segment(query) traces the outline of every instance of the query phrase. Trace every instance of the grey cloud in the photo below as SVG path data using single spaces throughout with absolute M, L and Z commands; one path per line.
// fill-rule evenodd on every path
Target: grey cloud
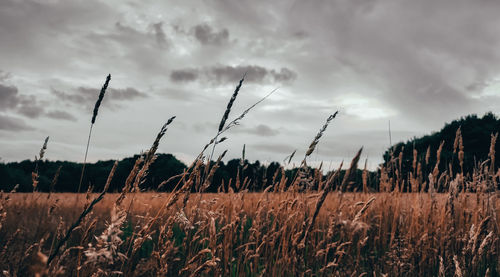
M 357 1 L 335 2 L 324 5 L 315 5 L 300 3 L 290 16 L 302 15 L 299 25 L 306 26 L 313 24 L 320 28 L 311 30 L 321 45 L 332 45 L 318 49 L 318 56 L 338 57 L 356 66 L 352 69 L 356 78 L 367 87 L 374 86 L 374 90 L 383 92 L 378 96 L 406 117 L 416 121 L 425 122 L 431 119 L 442 118 L 444 114 L 455 116 L 462 114 L 464 110 L 477 110 L 481 105 L 478 101 L 470 97 L 470 93 L 464 89 L 468 84 L 482 81 L 498 74 L 500 57 L 494 46 L 499 42 L 493 35 L 498 31 L 499 19 L 492 10 L 500 8 L 499 3 L 488 2 L 474 3 L 447 1 L 431 4 L 418 3 L 410 1 L 373 1 L 361 3 Z M 482 20 L 470 20 L 471 16 Z
M 26 96 L 21 99 L 19 106 L 17 110 L 19 113 L 25 116 L 34 119 L 32 118 L 37 118 L 43 114 L 44 112 L 44 108 L 38 103 L 36 98 L 35 97 L 31 95 L 32 96 Z
M 198 70 L 194 69 L 181 69 L 179 70 L 175 70 L 171 72 L 170 79 L 175 82 L 190 82 L 195 81 L 198 77 L 199 75 Z
M 251 147 L 264 152 L 269 152 L 283 155 L 283 158 L 287 155 L 291 154 L 295 149 L 293 146 L 282 143 L 278 144 L 268 143 L 263 143 L 259 144 L 252 144 Z
M 288 126 L 275 139 L 285 137 L 287 143 L 295 146 L 279 150 L 280 144 L 260 147 L 258 160 L 268 152 L 278 158 L 291 154 L 293 148 L 308 147 L 299 138 L 312 137 L 320 124 L 325 119 L 317 114 L 326 114 L 336 107 L 348 111 L 352 104 L 360 114 L 367 110 L 356 100 L 376 99 L 377 108 L 388 111 L 379 122 L 369 125 L 373 132 L 383 130 L 379 135 L 353 133 L 342 137 L 326 137 L 319 146 L 319 152 L 350 157 L 362 144 L 371 156 L 380 157 L 387 143 L 387 116 L 394 122 L 393 134 L 404 128 L 423 130 L 439 129 L 444 122 L 469 113 L 482 113 L 487 109 L 495 109 L 500 103 L 497 96 L 481 94 L 488 81 L 500 75 L 500 33 L 499 1 L 442 0 L 438 1 L 387 0 L 277 1 L 184 1 L 172 9 L 172 2 L 149 4 L 134 0 L 126 2 L 97 0 L 79 1 L 0 0 L 0 68 L 17 75 L 11 79 L 5 71 L 0 72 L 0 92 L 0 113 L 15 117 L 39 114 L 35 106 L 30 106 L 22 88 L 27 87 L 36 98 L 44 96 L 42 87 L 59 89 L 50 96 L 59 100 L 57 105 L 47 102 L 46 112 L 40 116 L 65 118 L 63 114 L 53 112 L 69 105 L 71 113 L 81 106 L 91 111 L 99 92 L 99 86 L 94 90 L 63 89 L 64 84 L 79 83 L 83 75 L 88 76 L 107 68 L 130 77 L 125 86 L 137 87 L 148 86 L 165 96 L 165 106 L 173 105 L 190 125 L 200 123 L 198 130 L 211 134 L 218 126 L 203 128 L 204 117 L 221 95 L 208 93 L 212 85 L 227 84 L 233 87 L 246 71 L 248 82 L 262 84 L 294 82 L 266 101 L 256 115 L 264 114 L 272 120 L 274 126 Z M 110 89 L 103 104 L 112 107 L 141 98 L 140 93 L 120 93 L 115 100 Z M 342 134 L 350 130 L 365 130 L 363 121 L 348 115 L 333 124 L 349 121 L 336 129 Z M 267 137 L 237 135 L 249 146 Z M 185 140 L 175 143 L 175 150 L 188 152 L 192 150 Z M 49 126 L 57 121 L 38 119 L 33 125 Z M 249 117 L 245 124 L 253 128 L 262 122 Z M 137 105 L 164 105 L 152 98 Z M 116 108 L 117 115 L 126 120 L 133 116 Z M 168 101 L 175 98 L 184 100 L 181 106 Z M 13 78 L 19 89 L 6 85 Z M 14 118 L 9 126 L 21 126 Z M 348 95 L 342 105 L 336 100 Z M 52 77 L 61 76 L 60 86 Z M 311 105 L 311 99 L 324 103 Z M 155 128 L 146 122 L 142 128 Z M 129 139 L 136 141 L 138 135 L 131 135 Z M 284 136 L 291 131 L 297 137 Z M 192 89 L 198 83 L 202 84 L 199 89 Z
M 197 133 L 214 132 L 212 131 L 217 130 L 218 126 L 217 124 L 213 122 L 205 121 L 206 122 L 202 122 L 194 123 L 192 129 Z
M 166 47 L 167 45 L 167 38 L 165 33 L 163 29 L 163 22 L 159 22 L 152 25 L 154 29 L 154 32 L 158 45 L 162 47 Z
M 27 125 L 23 120 L 16 118 L 0 114 L 0 130 L 9 131 L 17 131 L 32 130 L 33 128 Z
M 4 82 L 5 81 L 11 77 L 11 74 L 8 72 L 7 72 L 0 70 L 0 82 Z
M 71 121 L 75 121 L 77 120 L 76 117 L 69 113 L 65 111 L 58 110 L 54 110 L 46 113 L 46 116 L 53 119 L 58 119 Z
M 287 68 L 281 68 L 280 70 L 270 69 L 260 66 L 255 65 L 237 66 L 218 65 L 199 69 L 193 68 L 189 68 L 174 70 L 171 72 L 170 79 L 175 82 L 192 82 L 200 79 L 205 82 L 210 82 L 218 84 L 231 84 L 236 82 L 246 74 L 245 79 L 247 82 L 256 83 L 285 83 L 293 81 L 297 78 L 297 73 Z
M 256 126 L 251 128 L 234 128 L 236 129 L 232 131 L 235 133 L 245 133 L 264 137 L 268 137 L 275 136 L 279 134 L 279 131 L 264 124 L 260 124 Z
M 0 84 L 0 108 L 7 112 L 7 110 L 16 112 L 30 118 L 36 118 L 44 113 L 44 109 L 42 105 L 37 101 L 36 97 L 32 95 L 28 96 L 19 94 L 17 87 L 13 86 L 8 86 Z
M 93 34 L 92 37 L 97 37 L 102 40 L 111 39 L 121 44 L 120 49 L 131 51 L 133 52 L 146 50 L 148 45 L 154 45 L 159 47 L 159 49 L 166 49 L 169 45 L 168 39 L 163 27 L 163 22 L 152 23 L 144 30 L 139 30 L 118 21 L 114 26 L 116 31 L 105 34 Z M 143 55 L 154 54 L 152 53 L 143 53 Z M 140 56 L 134 58 L 140 59 Z
M 308 33 L 306 31 L 302 30 L 299 30 L 292 32 L 292 37 L 294 37 L 298 39 L 304 39 L 308 37 Z
M 212 67 L 209 73 L 213 77 L 220 83 L 233 83 L 238 80 L 246 73 L 246 77 L 245 77 L 248 82 L 253 82 L 266 83 L 264 82 L 278 83 L 291 82 L 297 78 L 297 74 L 293 71 L 287 68 L 282 68 L 278 71 L 274 69 L 267 69 L 267 68 L 255 65 L 248 65 L 246 66 L 218 66 Z
M 491 85 L 495 85 L 495 83 L 489 80 L 484 80 L 482 81 L 476 81 L 471 83 L 467 85 L 465 85 L 464 90 L 465 88 L 466 92 L 470 94 L 470 95 L 479 96 L 481 95 L 484 89 Z
M 65 67 L 64 60 L 72 59 L 77 57 L 68 57 L 75 48 L 73 44 L 75 38 L 82 38 L 87 29 L 81 26 L 88 25 L 95 26 L 110 16 L 110 6 L 101 1 L 91 0 L 83 2 L 65 1 L 22 1 L 2 0 L 0 4 L 0 36 L 2 40 L 1 50 L 4 54 L 2 58 L 2 66 L 8 65 L 12 67 L 11 71 L 27 71 L 22 68 L 28 68 L 32 70 L 45 70 L 50 65 Z M 87 42 L 79 44 L 87 46 Z M 22 23 L 18 20 L 22 19 Z
M 102 67 L 118 70 L 123 73 L 133 75 L 137 78 L 148 79 L 168 70 L 168 63 L 165 63 L 166 59 L 172 58 L 170 50 L 175 44 L 170 38 L 166 24 L 162 22 L 144 22 L 145 24 L 140 25 L 128 22 L 126 19 L 121 19 L 112 23 L 100 23 L 105 25 L 104 29 L 94 28 L 83 31 L 77 43 L 84 43 L 84 47 L 76 47 L 78 51 L 75 56 L 81 55 L 81 51 L 91 54 L 96 61 L 95 68 Z
M 251 27 L 251 31 L 259 34 L 263 37 L 248 44 L 258 46 L 258 53 L 272 57 L 288 57 L 298 63 L 294 66 L 301 74 L 301 80 L 308 78 L 312 82 L 305 88 L 319 96 L 324 96 L 329 87 L 344 86 L 350 82 L 367 94 L 376 94 L 377 98 L 404 116 L 404 120 L 425 124 L 430 120 L 439 118 L 442 123 L 446 115 L 454 116 L 477 110 L 483 110 L 484 101 L 471 98 L 471 89 L 482 89 L 468 85 L 497 77 L 500 71 L 500 54 L 497 50 L 499 44 L 500 18 L 497 11 L 500 7 L 499 1 L 481 1 L 477 2 L 444 0 L 440 1 L 337 1 L 326 1 L 264 2 L 257 5 L 250 1 L 245 2 L 215 1 L 213 9 L 221 16 L 229 17 L 228 21 Z M 291 50 L 279 46 L 292 44 L 295 37 L 301 39 L 300 44 Z M 306 39 L 299 33 L 307 29 Z M 278 45 L 279 53 L 272 47 L 267 45 Z M 311 84 L 315 79 L 318 84 Z
M 139 98 L 146 98 L 147 94 L 143 92 L 141 92 L 134 88 L 128 87 L 124 89 L 115 89 L 111 88 L 109 89 L 110 95 L 109 95 L 111 99 L 120 101 L 133 100 Z
M 265 124 L 258 124 L 258 125 L 251 127 L 240 126 L 231 130 L 231 133 L 236 134 L 249 134 L 262 137 L 272 137 L 280 134 L 280 131 Z M 210 122 L 201 122 L 193 124 L 192 129 L 197 133 L 214 132 L 212 131 L 217 130 L 218 125 L 213 122 Z
M 261 124 L 257 126 L 252 133 L 261 136 L 274 136 L 280 133 L 279 132 L 279 131 L 268 126 L 263 124 Z
M 477 82 L 475 82 L 466 86 L 465 88 L 467 91 L 476 92 L 477 92 L 485 88 L 487 86 L 483 83 Z
M 195 124 L 194 123 L 193 128 L 196 133 L 203 133 L 207 130 L 206 129 L 205 125 L 201 124 Z
M 101 88 L 79 87 L 69 92 L 64 92 L 56 89 L 52 89 L 52 93 L 58 98 L 66 102 L 79 105 L 83 105 L 86 107 L 90 107 L 94 105 L 96 100 L 97 100 L 100 89 Z M 127 87 L 129 88 L 122 89 L 108 88 L 104 98 L 103 103 L 111 102 L 112 106 L 117 102 L 129 101 L 141 98 L 146 98 L 147 94 L 139 91 L 135 88 Z
M 287 68 L 281 68 L 279 72 L 274 70 L 271 70 L 270 74 L 271 74 L 276 82 L 287 82 L 296 79 L 297 75 L 296 73 Z
M 83 96 L 78 94 L 73 94 L 64 92 L 56 89 L 52 89 L 51 92 L 58 98 L 66 102 L 70 102 L 76 104 L 89 104 L 91 100 L 86 97 Z
M 211 44 L 214 45 L 222 45 L 228 42 L 229 40 L 229 31 L 225 28 L 219 31 L 214 31 L 212 27 L 207 24 L 198 24 L 200 25 L 196 25 L 193 29 L 194 37 L 201 43 L 205 45 Z
M 4 110 L 8 109 L 12 109 L 16 108 L 20 101 L 17 88 L 13 86 L 8 86 L 0 84 L 0 108 L 4 109 Z
M 192 92 L 192 91 L 181 88 L 169 87 L 165 87 L 167 88 L 162 89 L 160 93 L 160 95 L 167 97 L 170 100 L 175 100 L 187 102 L 192 103 L 191 101 L 199 95 Z
M 231 66 L 224 66 L 220 65 L 218 66 L 212 67 L 208 73 L 217 83 L 232 83 L 236 81 L 246 74 L 246 82 L 263 82 L 265 78 L 269 75 L 270 71 L 264 67 L 251 65 L 245 66 L 239 66 L 235 67 Z
M 131 46 L 140 41 L 143 43 L 148 40 L 147 39 L 146 33 L 144 33 L 120 22 L 116 22 L 114 26 L 116 31 L 111 33 L 102 35 L 101 39 L 107 37 L 112 39 L 122 44 L 127 44 Z M 154 32 L 154 25 L 152 25 L 153 29 Z M 157 39 L 156 37 L 155 35 L 155 39 Z
M 351 153 L 362 147 L 365 155 L 369 155 L 370 158 L 377 161 L 382 157 L 377 154 L 389 148 L 389 136 L 387 131 L 383 130 L 360 130 L 362 131 L 357 131 L 340 134 L 336 134 L 334 133 L 326 137 L 321 141 L 317 150 L 321 156 L 343 156 L 343 158 L 350 158 Z M 420 133 L 411 131 L 396 131 L 392 130 L 391 135 L 394 143 L 401 141 L 405 141 L 413 137 L 421 135 Z
M 115 28 L 120 32 L 122 32 L 132 34 L 138 34 L 140 33 L 136 30 L 128 26 L 124 25 L 121 22 L 117 21 L 119 22 L 115 22 Z

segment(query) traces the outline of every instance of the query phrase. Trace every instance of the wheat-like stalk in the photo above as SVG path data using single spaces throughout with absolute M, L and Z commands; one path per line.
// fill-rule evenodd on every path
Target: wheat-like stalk
M 217 138 L 223 129 L 228 118 L 233 105 L 240 90 L 245 77 L 245 75 L 244 75 L 236 87 L 228 103 L 224 113 L 219 124 L 218 129 L 217 135 L 215 136 L 215 140 L 217 140 Z M 210 156 L 209 161 L 211 160 L 215 149 L 216 143 L 213 144 L 212 152 Z
M 94 123 L 95 123 L 99 108 L 104 97 L 106 90 L 111 79 L 111 75 L 109 73 L 104 84 L 99 94 L 98 99 L 95 104 L 91 121 L 88 138 L 87 142 L 82 170 L 78 187 L 77 192 L 78 193 L 80 193 L 82 182 L 83 180 L 86 163 L 88 152 L 91 136 Z
M 110 80 L 111 80 L 111 76 L 109 73 L 108 76 L 107 75 L 106 80 L 99 94 L 98 99 L 95 104 L 93 112 L 93 115 L 91 120 L 91 124 L 93 124 L 95 123 L 99 108 L 103 99 L 107 88 Z
M 498 136 L 498 132 L 494 134 L 491 134 L 491 138 L 489 154 L 488 155 L 490 159 L 490 173 L 492 176 L 495 172 L 495 149 L 496 141 Z
M 283 163 L 288 165 L 288 163 L 289 165 L 294 156 L 297 150 L 294 150 L 291 154 L 287 156 L 283 159 Z
M 45 154 L 45 150 L 46 151 L 49 138 L 50 137 L 46 137 L 42 146 L 39 153 L 39 157 L 36 157 L 35 155 L 35 168 L 33 172 L 32 173 L 32 181 L 33 191 L 35 191 L 37 190 L 39 174 L 39 162 L 41 159 L 42 161 Z
M 352 178 L 355 174 L 357 169 L 357 165 L 359 161 L 361 153 L 362 153 L 363 147 L 359 149 L 359 150 L 356 154 L 351 162 L 350 167 L 346 172 L 345 171 L 344 177 L 340 186 L 340 191 L 344 191 L 347 189 L 348 183 Z
M 305 156 L 302 163 L 304 165 L 306 162 L 306 158 L 312 154 L 315 149 L 317 144 L 318 144 L 320 139 L 323 135 L 331 121 L 337 116 L 338 112 L 337 110 L 336 112 L 328 117 L 324 125 L 322 126 L 309 146 L 307 152 L 306 150 Z
M 218 132 L 222 131 L 227 120 L 229 116 L 229 114 L 235 101 L 244 80 L 245 76 L 243 76 L 243 77 L 239 82 L 234 91 L 228 103 L 225 111 L 221 120 L 219 124 L 218 131 Z
M 373 197 L 369 199 L 358 212 L 355 217 L 354 216 L 353 222 L 358 222 L 374 200 L 377 198 Z
M 169 126 L 173 121 L 177 117 L 173 116 L 163 125 L 156 137 L 156 138 L 148 152 L 146 154 L 144 159 L 142 168 L 140 169 L 135 177 L 135 180 L 132 186 L 138 193 L 139 190 L 139 186 L 144 180 L 150 167 L 154 162 L 156 158 L 155 154 L 159 146 L 160 140 L 165 134 Z
M 60 240 L 55 247 L 53 252 L 49 256 L 46 263 L 48 267 L 52 261 L 58 254 L 61 248 L 66 242 L 69 238 L 74 229 L 78 227 L 81 223 L 85 216 L 91 212 L 94 206 L 102 200 L 110 185 L 111 181 L 113 177 L 118 163 L 116 161 L 111 170 L 103 190 L 88 206 L 80 215 L 74 223 L 70 227 L 67 231 L 63 239 Z

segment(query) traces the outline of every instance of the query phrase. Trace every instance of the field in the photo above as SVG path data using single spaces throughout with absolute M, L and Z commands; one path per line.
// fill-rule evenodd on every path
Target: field
M 251 109 L 271 95 L 274 90 L 231 121 L 227 122 L 234 101 L 242 84 L 242 78 L 230 99 L 216 134 L 202 149 L 191 165 L 153 188 L 144 186 L 151 166 L 157 158 L 156 154 L 160 141 L 175 118 L 171 117 L 162 127 L 149 150 L 138 157 L 124 181 L 120 183 L 116 194 L 108 193 L 119 161 L 114 162 L 106 181 L 93 187 L 83 182 L 87 155 L 86 151 L 80 177 L 74 176 L 75 191 L 88 193 L 54 193 L 61 167 L 56 172 L 50 185 L 43 194 L 39 185 L 39 161 L 43 160 L 49 138 L 45 139 L 31 175 L 33 193 L 18 193 L 15 186 L 10 192 L 0 192 L 0 272 L 6 276 L 500 276 L 500 235 L 498 190 L 500 182 L 500 171 L 495 163 L 497 134 L 491 136 L 489 151 L 480 161 L 465 155 L 462 133 L 459 125 L 453 143 L 444 141 L 424 152 L 413 148 L 411 155 L 404 155 L 404 149 L 391 147 L 385 162 L 374 172 L 358 168 L 362 147 L 348 166 L 327 172 L 307 166 L 307 161 L 338 112 L 331 114 L 311 142 L 299 166 L 288 175 L 284 171 L 294 156 L 295 151 L 276 169 L 272 178 L 266 177 L 266 187 L 255 188 L 256 179 L 240 175 L 248 166 L 243 147 L 241 161 L 230 179 L 218 181 L 214 178 L 226 151 L 213 160 L 214 148 L 226 140 L 225 131 L 238 125 Z M 110 79 L 109 74 L 95 106 L 87 141 L 88 149 L 98 109 Z M 170 193 L 146 192 L 156 190 L 167 185 Z
M 176 194 L 144 193 L 129 194 L 120 204 L 115 204 L 120 194 L 107 194 L 74 230 L 48 269 L 45 265 L 56 244 L 97 194 L 53 194 L 39 193 L 2 195 L 3 215 L 0 237 L 1 252 L 0 267 L 6 276 L 50 275 L 77 276 L 198 276 L 288 276 L 293 275 L 320 276 L 496 276 L 499 271 L 498 236 L 500 208 L 496 194 L 476 193 L 438 194 L 432 193 L 329 193 L 315 216 L 322 193 L 265 193 L 178 194 L 177 201 L 171 201 Z

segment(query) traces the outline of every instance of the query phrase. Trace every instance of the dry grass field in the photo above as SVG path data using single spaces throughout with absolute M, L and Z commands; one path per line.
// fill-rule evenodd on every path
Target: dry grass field
M 176 185 L 167 193 L 144 192 L 142 186 L 155 159 L 159 143 L 175 117 L 170 118 L 162 127 L 150 149 L 137 159 L 118 194 L 107 193 L 118 162 L 111 170 L 101 193 L 94 194 L 90 185 L 87 194 L 42 193 L 37 189 L 39 168 L 37 161 L 42 159 L 47 148 L 48 137 L 44 142 L 32 174 L 33 193 L 0 192 L 0 274 L 7 276 L 500 276 L 500 235 L 498 190 L 500 171 L 495 168 L 495 146 L 497 135 L 492 135 L 488 161 L 477 162 L 473 172 L 464 172 L 464 149 L 460 127 L 456 134 L 451 162 L 440 164 L 444 140 L 434 153 L 436 163 L 430 163 L 430 147 L 424 157 L 413 150 L 412 167 L 406 174 L 402 165 L 403 152 L 381 165 L 376 176 L 377 188 L 367 186 L 369 174 L 365 167 L 360 181 L 355 178 L 362 148 L 355 156 L 349 166 L 327 172 L 307 166 L 307 160 L 337 113 L 330 115 L 310 144 L 293 178 L 287 181 L 283 167 L 278 168 L 270 185 L 259 193 L 249 192 L 248 185 L 253 181 L 238 175 L 227 184 L 212 182 L 225 152 L 213 161 L 214 148 L 226 139 L 222 134 L 239 123 L 251 109 L 269 96 L 272 92 L 250 107 L 232 121 L 227 122 L 231 108 L 242 84 L 242 78 L 231 97 L 216 134 L 202 149 L 199 155 L 183 173 L 163 182 L 175 180 Z M 109 81 L 109 75 L 95 106 L 87 142 L 87 151 L 98 109 Z M 80 191 L 85 170 L 86 152 L 79 183 L 75 175 L 75 186 Z M 217 194 L 205 193 L 211 185 L 219 187 Z M 57 181 L 58 171 L 53 178 L 51 189 Z M 421 166 L 431 167 L 430 173 Z
M 293 275 L 320 276 L 495 276 L 499 273 L 498 236 L 500 208 L 496 194 L 476 193 L 440 194 L 426 193 L 382 193 L 372 194 L 331 192 L 326 198 L 315 220 L 311 224 L 321 193 L 265 193 L 190 194 L 186 203 L 183 195 L 166 209 L 174 194 L 146 193 L 129 194 L 120 205 L 115 204 L 120 194 L 107 194 L 74 230 L 60 253 L 49 266 L 45 266 L 48 257 L 70 226 L 97 195 L 57 194 L 2 194 L 2 228 L 0 232 L 0 266 L 6 276 L 50 275 L 73 276 L 199 276 L 286 276 Z

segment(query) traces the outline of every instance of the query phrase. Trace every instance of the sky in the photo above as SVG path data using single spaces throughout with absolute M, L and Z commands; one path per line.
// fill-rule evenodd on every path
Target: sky
M 50 136 L 46 157 L 50 160 L 82 161 L 94 104 L 108 73 L 112 78 L 94 126 L 88 160 L 93 161 L 125 158 L 149 149 L 160 127 L 172 116 L 177 116 L 160 143 L 159 152 L 173 154 L 182 161 L 190 162 L 215 134 L 228 101 L 239 79 L 246 73 L 246 79 L 231 111 L 230 120 L 277 87 L 276 92 L 256 107 L 235 127 L 226 133 L 227 140 L 216 147 L 216 155 L 227 149 L 227 159 L 241 157 L 241 148 L 246 144 L 246 158 L 252 161 L 281 161 L 296 149 L 295 163 L 300 163 L 310 143 L 328 116 L 338 110 L 339 114 L 331 123 L 309 160 L 310 165 L 322 161 L 331 167 L 343 160 L 350 160 L 360 147 L 364 147 L 362 159 L 368 159 L 369 167 L 374 168 L 382 161 L 382 154 L 389 146 L 389 120 L 393 144 L 439 130 L 445 123 L 472 113 L 480 115 L 500 108 L 500 2 L 491 0 L 466 1 L 462 0 L 413 1 L 409 0 L 258 1 L 190 0 L 176 1 L 46 0 L 1 0 L 0 5 L 0 159 L 4 162 L 32 159 L 37 155 L 45 137 Z

